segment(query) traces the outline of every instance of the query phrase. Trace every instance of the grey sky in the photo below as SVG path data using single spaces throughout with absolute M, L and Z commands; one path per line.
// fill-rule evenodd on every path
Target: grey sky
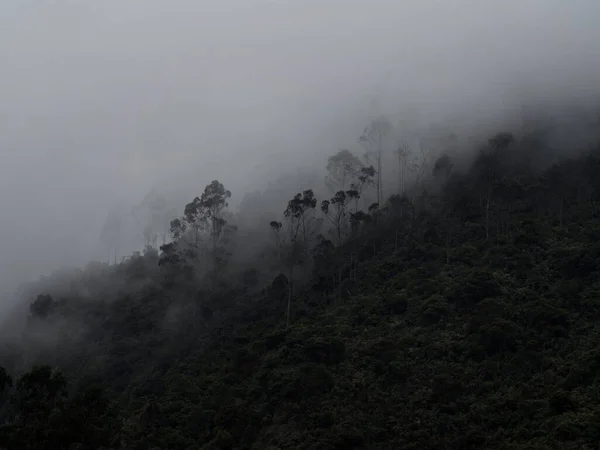
M 520 89 L 534 87 L 549 95 L 565 91 L 585 98 L 597 93 L 600 70 L 600 2 L 594 0 L 224 0 L 2 0 L 0 4 L 0 234 L 3 250 L 0 260 L 0 284 L 12 287 L 16 281 L 38 275 L 58 263 L 78 263 L 91 257 L 106 210 L 116 201 L 138 202 L 152 185 L 189 190 L 190 201 L 213 177 L 223 180 L 239 198 L 247 185 L 262 182 L 267 174 L 353 144 L 368 115 L 417 109 L 433 117 L 469 110 L 480 118 L 505 109 Z

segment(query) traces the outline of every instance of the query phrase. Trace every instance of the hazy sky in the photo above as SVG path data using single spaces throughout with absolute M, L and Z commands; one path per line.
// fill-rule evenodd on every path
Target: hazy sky
M 189 189 L 190 201 L 213 177 L 222 180 L 237 194 L 249 184 L 266 180 L 265 176 L 319 155 L 324 159 L 336 149 L 353 144 L 368 115 L 419 110 L 424 116 L 466 112 L 480 118 L 506 109 L 524 87 L 555 95 L 565 92 L 585 98 L 597 93 L 600 73 L 600 2 L 596 0 L 98 0 L 1 0 L 0 5 L 0 233 L 3 251 L 0 257 L 0 284 L 6 289 L 18 281 L 48 270 L 53 264 L 82 262 L 92 256 L 107 209 L 116 201 L 136 202 L 154 185 L 168 189 Z

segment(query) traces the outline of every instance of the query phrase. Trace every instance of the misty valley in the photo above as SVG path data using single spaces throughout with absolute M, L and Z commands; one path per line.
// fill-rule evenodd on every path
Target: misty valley
M 545 0 L 460 1 L 404 0 L 208 0 L 50 1 L 0 0 L 0 450 L 599 450 L 600 434 L 600 2 Z

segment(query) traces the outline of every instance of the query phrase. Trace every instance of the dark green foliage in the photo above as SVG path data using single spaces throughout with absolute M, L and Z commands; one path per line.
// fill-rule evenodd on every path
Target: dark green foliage
M 11 422 L 0 426 L 0 445 L 10 450 L 65 449 L 77 448 L 82 449 L 94 449 L 107 448 L 111 445 L 110 426 L 116 423 L 107 415 L 109 404 L 102 388 L 89 386 L 81 390 L 73 397 L 69 398 L 67 392 L 67 381 L 61 373 L 54 371 L 48 366 L 37 366 L 18 380 L 7 406 L 13 418 Z
M 388 204 L 350 213 L 351 235 L 340 247 L 320 234 L 309 252 L 303 247 L 292 264 L 309 254 L 313 261 L 304 284 L 294 282 L 294 313 L 287 328 L 285 310 L 293 289 L 284 264 L 266 275 L 250 264 L 210 288 L 186 273 L 185 257 L 174 244 L 163 245 L 159 268 L 156 253 L 136 256 L 106 277 L 137 285 L 127 293 L 111 291 L 106 301 L 87 301 L 42 295 L 31 305 L 29 326 L 50 325 L 60 318 L 76 321 L 85 330 L 78 345 L 60 353 L 54 348 L 35 356 L 59 366 L 64 376 L 47 366 L 35 368 L 19 378 L 13 389 L 7 372 L 0 370 L 0 417 L 5 421 L 0 436 L 7 449 L 115 448 L 132 449 L 387 449 L 596 448 L 600 439 L 600 350 L 600 229 L 596 204 L 600 195 L 596 172 L 600 160 L 595 153 L 561 162 L 539 176 L 528 169 L 515 137 L 505 133 L 492 137 L 471 168 L 462 174 L 450 174 L 450 159 L 438 159 L 437 175 L 446 174 L 441 194 L 393 196 Z M 290 200 L 286 217 L 299 220 L 318 203 L 309 189 Z M 284 225 L 274 220 L 270 225 L 277 238 Z M 215 185 L 221 203 L 230 195 Z

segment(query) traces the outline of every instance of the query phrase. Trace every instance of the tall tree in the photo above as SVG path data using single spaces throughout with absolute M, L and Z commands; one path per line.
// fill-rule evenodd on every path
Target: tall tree
M 350 191 L 346 192 L 340 190 L 329 200 L 324 200 L 321 204 L 321 210 L 335 228 L 338 241 L 338 246 L 342 246 L 342 236 L 345 231 L 347 222 L 347 206 L 355 191 Z
M 389 120 L 385 116 L 381 116 L 376 119 L 372 120 L 370 124 L 365 128 L 359 140 L 364 146 L 366 150 L 365 156 L 368 162 L 374 159 L 376 168 L 376 179 L 377 203 L 380 204 L 383 199 L 383 187 L 382 170 L 384 146 L 386 138 L 392 130 L 392 126 Z
M 376 172 L 375 168 L 371 164 L 371 166 L 361 168 L 358 174 L 358 178 L 356 182 L 351 184 L 350 189 L 345 193 L 349 198 L 349 200 L 353 200 L 355 203 L 355 213 L 358 212 L 358 203 L 366 186 L 373 187 L 375 186 L 374 179 Z
M 228 200 L 232 195 L 230 191 L 225 189 L 224 185 L 215 179 L 210 184 L 206 186 L 204 191 L 200 199 L 200 203 L 199 205 L 205 213 L 211 224 L 211 236 L 213 244 L 213 250 L 215 250 L 219 242 L 223 229 L 227 222 L 223 217 L 223 210 L 228 207 Z
M 314 217 L 313 213 L 316 207 L 317 201 L 312 190 L 306 190 L 301 193 L 296 194 L 288 203 L 287 207 L 283 214 L 288 224 L 288 233 L 290 253 L 289 262 L 290 277 L 289 281 L 290 285 L 286 318 L 286 326 L 289 326 L 290 318 L 291 299 L 293 294 L 293 274 L 294 268 L 301 260 L 305 265 L 308 263 L 310 223 Z
M 181 227 L 185 226 L 186 230 L 190 228 L 194 231 L 193 244 L 196 249 L 200 243 L 201 234 L 208 224 L 208 212 L 204 206 L 203 206 L 200 198 L 196 197 L 193 201 L 189 203 L 185 206 L 183 220 L 174 224 L 180 228 L 175 231 L 186 233 Z
M 401 196 L 405 194 L 406 184 L 406 178 L 408 171 L 412 152 L 409 146 L 406 142 L 399 142 L 396 150 L 396 154 L 398 158 L 399 183 L 398 190 Z
M 309 238 L 311 230 L 311 223 L 314 218 L 314 211 L 316 207 L 317 201 L 312 190 L 310 189 L 297 194 L 293 199 L 288 202 L 288 206 L 284 212 L 284 216 L 293 221 L 297 221 L 301 227 L 303 250 L 305 254 L 308 254 L 309 244 Z
M 328 173 L 325 179 L 326 186 L 334 193 L 340 190 L 345 191 L 350 184 L 355 183 L 361 169 L 364 165 L 357 157 L 348 150 L 344 149 L 329 157 L 327 166 L 326 167 Z
M 283 250 L 284 242 L 281 235 L 281 231 L 283 224 L 277 221 L 270 221 L 270 228 L 273 233 L 274 238 L 277 251 L 278 261 L 283 264 Z
M 481 200 L 480 202 L 483 209 L 485 233 L 486 240 L 489 240 L 490 230 L 490 222 L 492 211 L 492 207 L 494 190 L 494 186 L 497 181 L 501 171 L 502 155 L 511 145 L 514 141 L 514 136 L 508 132 L 502 132 L 495 135 L 489 139 L 487 148 L 482 148 L 472 168 L 476 173 L 482 189 L 480 190 Z
M 107 250 L 108 254 L 108 262 L 110 265 L 111 259 L 111 252 L 113 255 L 115 263 L 116 261 L 118 248 L 124 220 L 122 212 L 116 207 L 110 210 L 101 231 L 100 240 Z

